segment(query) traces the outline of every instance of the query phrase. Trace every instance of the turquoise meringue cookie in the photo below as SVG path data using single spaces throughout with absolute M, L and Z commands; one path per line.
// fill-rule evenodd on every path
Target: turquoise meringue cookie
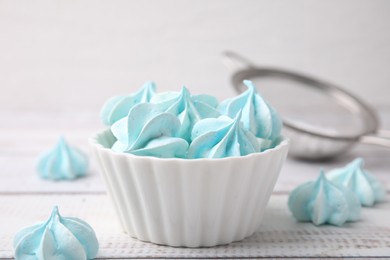
M 281 118 L 278 114 L 260 95 L 251 81 L 245 79 L 244 83 L 249 89 L 240 95 L 234 98 L 228 99 L 222 102 L 219 106 L 219 111 L 223 114 L 233 118 L 242 110 L 242 115 L 241 120 L 245 128 L 249 130 L 258 137 L 264 139 L 271 140 L 273 144 L 279 140 L 282 124 Z
M 353 161 L 343 168 L 333 170 L 327 174 L 328 178 L 334 182 L 344 186 L 351 190 L 356 194 L 359 199 L 360 203 L 364 206 L 372 206 L 375 202 L 379 202 L 385 199 L 386 192 L 384 187 L 375 177 L 365 170 L 363 169 L 364 163 L 363 159 L 358 158 Z
M 189 142 L 179 137 L 179 131 L 181 124 L 179 120 L 175 115 L 162 111 L 160 107 L 157 105 L 149 103 L 143 103 L 137 105 L 131 110 L 127 116 L 114 123 L 111 127 L 111 131 L 117 140 L 113 145 L 112 150 L 119 152 L 126 152 L 138 155 L 161 157 L 167 158 L 172 157 L 177 157 L 181 158 L 185 157 Z
M 142 156 L 150 156 L 162 158 L 182 158 L 186 157 L 187 150 L 189 145 L 184 139 L 177 137 L 169 137 L 163 136 L 158 138 L 153 139 L 146 144 L 145 147 L 134 150 L 130 152 L 135 155 Z
M 90 225 L 81 219 L 68 217 L 63 217 L 59 214 L 57 206 L 56 208 L 55 206 L 50 217 L 46 222 L 23 229 L 17 233 L 14 239 L 15 259 L 18 260 L 36 260 L 75 259 L 80 260 L 87 259 L 92 259 L 96 257 L 99 247 L 98 241 L 94 231 Z
M 146 102 L 149 102 L 155 94 L 156 86 L 154 82 L 146 82 L 141 89 L 137 92 L 131 95 L 125 96 L 116 96 L 111 98 L 105 102 L 101 110 L 100 115 L 101 119 L 103 123 L 109 126 L 111 125 L 120 119 L 128 115 L 129 112 L 135 105 Z
M 58 142 L 55 148 L 51 150 L 40 158 L 38 164 L 37 169 L 41 177 L 45 179 L 58 180 L 69 180 L 84 176 L 87 172 L 88 168 L 88 157 L 83 153 L 77 149 L 69 146 L 63 137 L 61 137 Z
M 196 107 L 206 104 L 211 107 L 217 109 L 219 103 L 216 97 L 210 95 L 204 94 L 201 94 L 197 95 L 191 95 L 191 99 L 194 103 Z
M 249 131 L 244 128 L 241 122 L 241 113 L 238 113 L 234 120 L 226 116 L 221 116 L 217 118 L 212 118 L 204 119 L 195 124 L 192 133 L 192 140 L 188 152 L 188 158 L 220 158 L 236 156 L 243 156 L 251 153 L 260 152 L 261 150 L 263 140 L 257 138 Z
M 179 131 L 179 136 L 183 138 L 189 142 L 191 139 L 191 131 L 196 122 L 202 119 L 207 118 L 214 118 L 220 116 L 220 113 L 215 108 L 218 103 L 215 98 L 205 95 L 191 96 L 191 95 L 187 88 L 183 87 L 181 92 L 170 92 L 158 94 L 151 100 L 151 103 L 157 104 L 163 111 L 175 115 L 179 118 L 181 125 Z
M 319 178 L 314 182 L 309 182 L 299 186 L 290 193 L 288 201 L 288 206 L 294 217 L 300 221 L 312 221 L 315 225 L 328 224 L 339 226 L 343 225 L 347 221 L 355 221 L 359 219 L 361 206 L 355 194 L 346 188 L 327 180 L 322 170 Z

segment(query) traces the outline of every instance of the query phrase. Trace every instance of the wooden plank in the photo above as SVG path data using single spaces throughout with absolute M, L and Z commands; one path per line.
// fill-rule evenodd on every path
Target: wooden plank
M 92 160 L 88 174 L 84 177 L 69 181 L 59 181 L 45 180 L 39 177 L 39 175 L 36 169 L 36 164 L 37 158 L 26 156 L 22 158 L 15 156 L 0 156 L 0 193 L 65 193 L 63 192 L 72 193 L 76 192 L 79 193 L 105 193 L 105 187 L 94 160 Z
M 138 241 L 122 233 L 110 203 L 105 195 L 91 195 L 81 194 L 79 195 L 0 195 L 0 254 L 0 258 L 13 258 L 12 240 L 16 232 L 22 228 L 47 219 L 53 206 L 58 205 L 63 216 L 72 216 L 82 218 L 91 224 L 96 231 L 100 244 L 98 259 L 135 258 L 242 258 L 265 257 L 381 257 L 390 257 L 390 229 L 388 221 L 390 217 L 390 203 L 381 203 L 372 208 L 363 208 L 361 221 L 349 223 L 342 227 L 324 226 L 317 227 L 309 223 L 299 223 L 294 220 L 286 206 L 287 195 L 273 195 L 268 206 L 264 221 L 259 231 L 249 238 L 229 245 L 207 248 L 175 248 Z
M 90 169 L 87 176 L 73 181 L 60 181 L 56 182 L 40 179 L 36 170 L 36 165 L 39 153 L 21 155 L 13 154 L 0 154 L 0 193 L 45 193 L 52 192 L 56 193 L 71 192 L 94 192 L 105 192 L 105 186 L 100 175 L 100 170 L 95 159 L 92 155 L 89 150 L 84 149 L 90 157 Z M 280 193 L 287 193 L 298 185 L 317 178 L 320 169 L 330 170 L 336 167 L 341 167 L 356 157 L 360 156 L 364 158 L 366 162 L 366 168 L 379 179 L 383 182 L 389 192 L 390 190 L 390 176 L 389 171 L 390 167 L 389 152 L 373 147 L 360 147 L 334 161 L 326 162 L 307 162 L 299 161 L 288 158 L 283 168 L 275 187 L 274 191 Z

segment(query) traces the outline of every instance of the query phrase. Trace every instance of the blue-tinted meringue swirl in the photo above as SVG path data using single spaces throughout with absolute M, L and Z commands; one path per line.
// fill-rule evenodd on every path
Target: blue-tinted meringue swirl
M 192 140 L 188 152 L 188 158 L 220 158 L 236 156 L 243 156 L 251 153 L 260 152 L 261 150 L 261 143 L 263 140 L 257 138 L 249 131 L 244 128 L 240 120 L 241 113 L 238 113 L 234 120 L 226 116 L 221 116 L 217 118 L 209 118 L 201 120 L 195 124 L 192 133 Z
M 178 137 L 181 124 L 178 118 L 171 113 L 163 112 L 159 106 L 151 103 L 142 103 L 133 107 L 127 116 L 114 123 L 111 127 L 111 131 L 117 140 L 112 146 L 112 150 L 119 152 L 127 152 L 137 155 L 161 157 L 165 158 L 178 157 L 180 158 L 185 157 L 188 146 L 188 142 L 182 138 Z
M 165 112 L 170 113 L 177 116 L 180 120 L 181 124 L 179 131 L 179 136 L 183 138 L 189 142 L 191 138 L 191 131 L 196 122 L 202 119 L 207 118 L 214 118 L 219 116 L 220 114 L 215 108 L 218 103 L 216 99 L 210 96 L 206 95 L 191 96 L 191 95 L 187 88 L 183 87 L 181 92 L 169 92 L 158 94 L 150 101 L 155 104 L 156 104 Z
M 257 137 L 264 139 L 271 140 L 273 144 L 279 139 L 282 125 L 281 119 L 277 112 L 262 98 L 251 81 L 245 79 L 244 84 L 249 88 L 247 90 L 237 97 L 225 100 L 219 105 L 219 111 L 223 114 L 233 118 L 242 110 L 242 115 L 241 120 L 245 128 L 251 131 Z
M 110 126 L 111 125 L 120 119 L 128 115 L 129 112 L 135 105 L 146 102 L 149 102 L 155 94 L 156 86 L 154 82 L 146 82 L 140 90 L 133 94 L 126 96 L 116 96 L 111 98 L 105 102 L 101 110 L 100 115 L 101 119 L 103 123 Z
M 41 260 L 64 259 L 76 259 L 81 260 L 88 259 L 92 259 L 96 257 L 99 247 L 98 241 L 94 231 L 90 225 L 81 219 L 68 217 L 63 217 L 59 214 L 57 206 L 56 208 L 55 206 L 50 217 L 46 222 L 23 229 L 17 233 L 14 239 L 15 259 L 28 260 Z
M 86 175 L 88 168 L 88 157 L 83 153 L 77 149 L 69 146 L 63 137 L 61 137 L 58 142 L 55 148 L 51 150 L 39 158 L 37 169 L 41 177 L 45 179 L 58 180 L 69 180 L 77 178 Z
M 351 190 L 358 196 L 360 203 L 364 206 L 372 206 L 376 202 L 384 201 L 386 192 L 384 186 L 371 174 L 364 169 L 363 170 L 364 163 L 363 159 L 357 158 L 343 168 L 333 170 L 327 174 L 328 178 L 334 182 L 344 186 Z
M 301 185 L 296 188 L 290 193 L 288 201 L 288 206 L 294 217 L 300 221 L 312 221 L 315 225 L 328 224 L 339 226 L 343 225 L 347 221 L 355 221 L 359 218 L 361 206 L 355 194 L 346 188 L 327 180 L 322 171 L 320 177 L 314 182 L 309 182 Z

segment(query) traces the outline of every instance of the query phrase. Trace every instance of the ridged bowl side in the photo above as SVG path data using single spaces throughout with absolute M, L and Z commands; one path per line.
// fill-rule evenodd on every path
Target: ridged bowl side
M 261 153 L 240 157 L 217 159 L 198 159 L 194 160 L 180 159 L 164 159 L 138 156 L 113 152 L 109 148 L 115 140 L 110 131 L 106 130 L 90 139 L 100 163 L 110 198 L 113 203 L 125 232 L 138 239 L 164 245 L 192 247 L 208 247 L 237 241 L 249 236 L 259 227 L 267 204 L 288 151 L 288 143 L 285 139 L 276 147 Z

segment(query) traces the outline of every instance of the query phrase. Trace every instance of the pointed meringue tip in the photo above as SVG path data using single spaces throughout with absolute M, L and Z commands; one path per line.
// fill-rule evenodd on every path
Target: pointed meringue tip
M 320 172 L 318 179 L 321 180 L 327 180 L 326 176 L 325 175 L 324 169 L 322 168 L 321 167 Z
M 59 210 L 57 205 L 55 205 L 52 210 L 51 217 L 52 218 L 57 215 L 59 215 Z
M 156 88 L 156 85 L 154 81 L 148 81 L 146 82 L 145 82 L 142 88 L 149 89 L 153 90 L 154 92 Z
M 253 84 L 254 83 L 250 80 L 243 80 L 243 83 L 248 86 L 252 86 Z
M 57 146 L 65 146 L 67 144 L 64 136 L 62 135 L 61 135 L 58 140 L 57 144 L 59 145 Z
M 364 160 L 363 159 L 359 157 L 359 158 L 354 159 L 352 162 L 352 164 L 356 166 L 363 167 L 364 163 Z
M 190 97 L 191 96 L 190 92 L 186 86 L 183 86 L 181 90 L 181 94 L 185 97 Z
M 244 85 L 245 85 L 247 86 L 249 90 L 254 91 L 256 91 L 256 88 L 254 84 L 251 80 L 245 80 L 243 81 Z

